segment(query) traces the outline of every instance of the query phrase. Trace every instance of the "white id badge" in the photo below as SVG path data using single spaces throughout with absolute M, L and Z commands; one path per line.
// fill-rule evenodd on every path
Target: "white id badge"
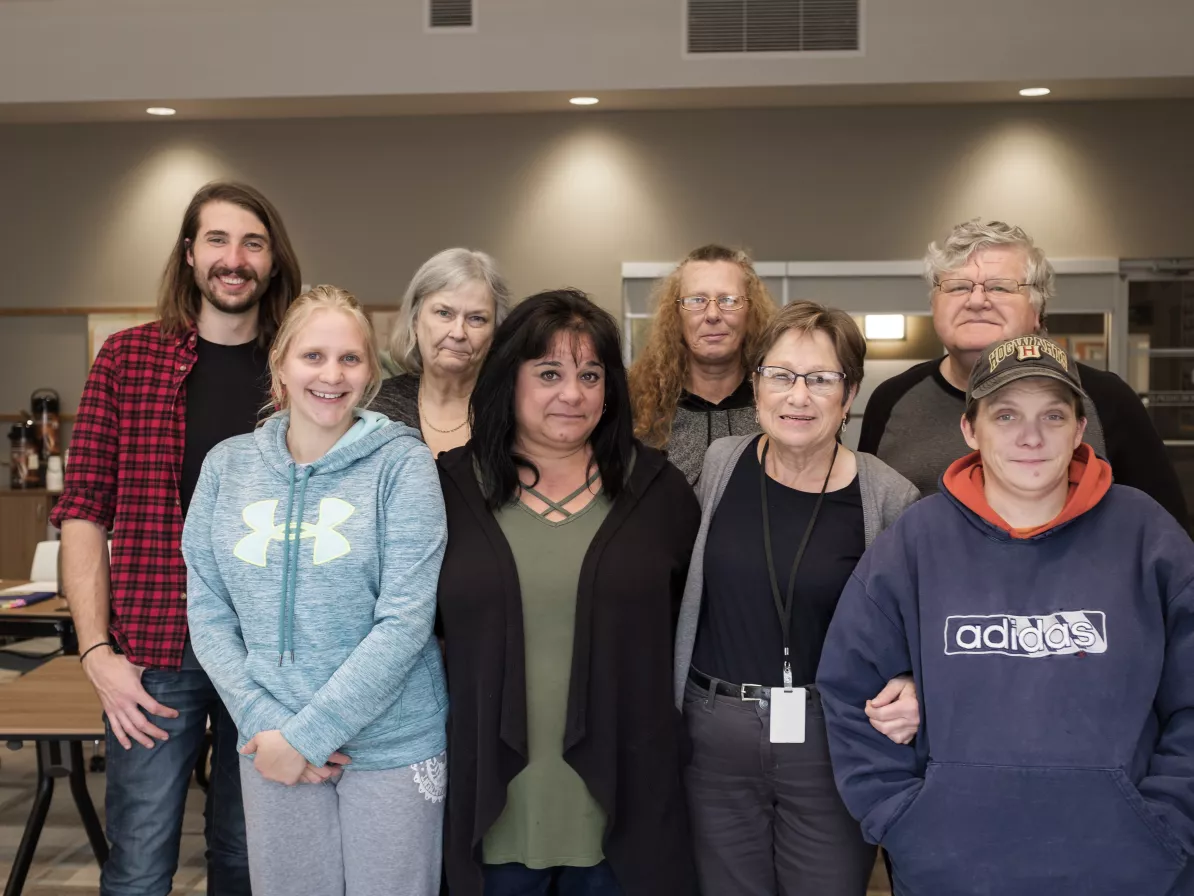
M 788 691 L 781 687 L 775 687 L 770 690 L 770 743 L 805 743 L 805 723 L 807 692 L 804 687 L 796 687 Z

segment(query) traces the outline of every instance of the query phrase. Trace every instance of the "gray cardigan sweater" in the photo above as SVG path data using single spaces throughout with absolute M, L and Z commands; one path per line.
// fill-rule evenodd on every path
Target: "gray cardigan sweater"
M 701 523 L 692 554 L 677 627 L 674 667 L 675 702 L 681 708 L 697 633 L 703 594 L 704 552 L 711 520 L 740 457 L 758 434 L 717 439 L 708 449 L 697 487 L 697 496 L 702 509 Z M 904 510 L 919 499 L 920 494 L 909 481 L 873 455 L 855 452 L 863 512 L 865 544 L 869 548 L 878 534 L 891 525 Z

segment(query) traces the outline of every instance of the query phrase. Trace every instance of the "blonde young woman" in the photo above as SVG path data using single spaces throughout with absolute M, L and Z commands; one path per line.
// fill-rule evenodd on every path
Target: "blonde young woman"
M 432 632 L 438 574 L 446 543 L 445 512 L 433 458 L 415 431 L 364 408 L 377 391 L 381 371 L 367 319 L 351 294 L 323 285 L 298 298 L 283 321 L 269 358 L 273 399 L 280 410 L 255 432 L 225 441 L 207 455 L 182 536 L 188 572 L 188 613 L 194 649 L 238 726 L 252 889 L 257 896 L 310 893 L 370 896 L 397 892 L 427 896 L 438 893 L 446 776 L 445 733 L 447 702 L 442 662 Z
M 435 456 L 466 443 L 471 434 L 468 418 L 469 399 L 496 328 L 509 312 L 510 292 L 489 254 L 462 248 L 451 248 L 438 253 L 422 265 L 411 280 L 401 305 L 399 320 L 389 346 L 394 362 L 406 372 L 385 381 L 371 407 L 397 421 L 418 429 Z
M 692 485 L 697 481 L 707 447 L 720 437 L 758 433 L 748 366 L 760 336 L 777 309 L 745 252 L 718 245 L 707 245 L 691 251 L 675 270 L 656 287 L 657 309 L 645 350 L 629 371 L 636 436 L 649 446 L 663 449 Z

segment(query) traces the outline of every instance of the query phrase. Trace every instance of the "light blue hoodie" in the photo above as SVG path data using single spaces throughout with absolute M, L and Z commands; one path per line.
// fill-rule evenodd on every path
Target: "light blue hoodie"
M 433 633 L 438 577 L 447 537 L 445 510 L 434 460 L 415 430 L 370 411 L 357 411 L 358 421 L 326 455 L 311 464 L 295 464 L 285 444 L 290 416 L 279 413 L 253 433 L 225 440 L 207 455 L 186 518 L 181 548 L 188 568 L 188 614 L 192 646 L 238 726 L 241 746 L 262 730 L 280 729 L 286 740 L 312 764 L 323 765 L 337 749 L 351 757 L 353 770 L 386 769 L 412 764 L 438 754 L 446 745 L 447 694 L 440 652 Z

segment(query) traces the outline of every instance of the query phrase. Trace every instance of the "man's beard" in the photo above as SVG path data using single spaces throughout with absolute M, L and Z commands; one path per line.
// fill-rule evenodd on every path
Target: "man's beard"
M 222 268 L 209 270 L 207 277 L 203 278 L 196 272 L 195 278 L 197 286 L 206 301 L 219 311 L 228 314 L 244 314 L 254 311 L 260 303 L 261 298 L 269 284 L 268 274 L 264 281 L 259 281 L 255 273 L 249 268 L 232 269 Z M 230 300 L 218 294 L 212 284 L 219 276 L 237 276 L 252 284 L 252 290 L 242 297 Z

